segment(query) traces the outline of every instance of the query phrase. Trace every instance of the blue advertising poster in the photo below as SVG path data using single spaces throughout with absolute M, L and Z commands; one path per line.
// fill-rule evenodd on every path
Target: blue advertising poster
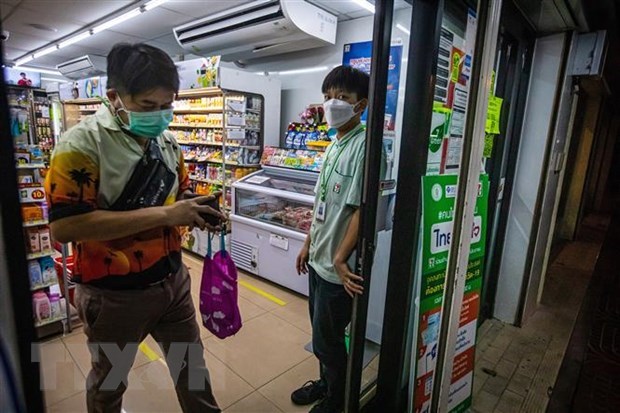
M 400 75 L 403 49 L 402 45 L 393 45 L 390 51 L 390 58 L 388 74 L 388 83 L 386 95 L 385 122 L 384 128 L 390 131 L 394 130 L 396 118 L 399 90 Z M 343 61 L 343 65 L 356 68 L 370 74 L 372 49 L 372 41 L 363 42 L 348 44 L 344 45 Z M 367 113 L 365 113 L 362 120 L 365 122 Z

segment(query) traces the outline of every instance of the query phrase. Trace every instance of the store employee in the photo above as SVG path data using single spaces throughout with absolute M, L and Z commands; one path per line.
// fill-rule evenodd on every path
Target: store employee
M 162 50 L 143 44 L 118 44 L 109 52 L 107 66 L 107 99 L 97 112 L 66 132 L 53 152 L 50 169 L 46 179 L 46 189 L 49 199 L 52 236 L 59 242 L 74 242 L 75 259 L 73 279 L 76 283 L 76 305 L 87 336 L 92 359 L 92 367 L 87 380 L 87 412 L 120 412 L 128 375 L 140 343 L 150 334 L 162 347 L 165 354 L 183 352 L 185 359 L 168 363 L 183 412 L 219 412 L 212 390 L 203 356 L 203 349 L 190 291 L 190 276 L 182 262 L 180 226 L 207 227 L 203 214 L 222 215 L 204 204 L 213 197 L 192 197 L 188 190 L 190 182 L 179 145 L 166 129 L 172 118 L 172 105 L 179 88 L 179 77 L 174 63 Z
M 297 259 L 297 273 L 309 274 L 309 308 L 313 333 L 312 338 L 313 350 L 320 363 L 321 378 L 316 381 L 310 381 L 292 393 L 291 398 L 296 405 L 307 405 L 318 402 L 312 409 L 312 413 L 339 413 L 343 410 L 346 379 L 347 355 L 345 344 L 345 330 L 351 320 L 353 295 L 363 293 L 362 278 L 352 272 L 360 222 L 360 209 L 364 170 L 366 129 L 361 123 L 361 117 L 368 104 L 369 77 L 366 73 L 350 67 L 339 66 L 328 74 L 322 85 L 326 121 L 330 127 L 337 130 L 336 140 L 326 149 L 325 160 L 315 190 L 314 218 L 311 230 Z M 382 160 L 382 171 L 385 171 L 385 156 Z

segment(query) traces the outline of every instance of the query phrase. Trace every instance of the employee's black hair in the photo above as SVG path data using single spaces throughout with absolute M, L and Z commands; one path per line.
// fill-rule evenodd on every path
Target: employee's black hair
M 338 66 L 331 71 L 325 78 L 322 85 L 322 93 L 327 93 L 333 89 L 337 89 L 352 93 L 356 93 L 359 100 L 368 98 L 370 76 L 363 71 L 347 66 Z
M 179 89 L 179 77 L 177 69 L 171 58 L 161 49 L 142 43 L 130 44 L 124 42 L 114 45 L 107 58 L 107 89 L 117 89 L 120 93 L 133 96 L 160 87 L 177 93 Z

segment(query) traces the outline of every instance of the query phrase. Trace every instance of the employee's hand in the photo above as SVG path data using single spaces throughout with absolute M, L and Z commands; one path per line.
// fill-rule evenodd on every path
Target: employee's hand
M 224 221 L 227 219 L 226 215 L 219 211 L 207 205 L 207 203 L 214 201 L 220 194 L 215 194 L 210 196 L 198 196 L 188 199 L 180 200 L 166 208 L 168 226 L 196 226 L 203 230 L 208 229 L 213 231 L 218 229 L 206 223 L 201 214 L 207 214 L 215 216 Z
M 353 298 L 356 294 L 360 295 L 363 294 L 364 289 L 362 284 L 363 282 L 363 278 L 353 273 L 350 269 L 346 261 L 337 258 L 334 262 L 334 266 L 336 271 L 342 282 L 346 292 Z
M 296 261 L 296 267 L 298 275 L 305 274 L 309 273 L 308 272 L 309 252 L 309 247 L 305 243 L 298 255 Z

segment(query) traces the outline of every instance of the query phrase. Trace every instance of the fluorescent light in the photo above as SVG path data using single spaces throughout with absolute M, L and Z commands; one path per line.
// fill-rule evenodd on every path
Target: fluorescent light
M 34 59 L 44 56 L 58 50 L 58 49 L 57 45 L 54 45 L 40 51 L 34 53 L 33 56 Z
M 29 55 L 24 57 L 23 58 L 18 60 L 15 62 L 16 66 L 20 66 L 21 65 L 29 62 L 33 60 L 34 58 L 31 56 L 33 55 Z
M 128 12 L 94 27 L 92 30 L 93 34 L 99 33 L 100 32 L 111 28 L 119 24 L 135 17 L 141 14 L 143 12 L 139 7 Z
M 169 0 L 152 0 L 150 1 L 144 5 L 144 10 L 147 11 L 148 11 L 157 7 L 168 1 Z
M 90 31 L 86 31 L 59 43 L 58 46 L 59 49 L 66 47 L 73 44 L 81 41 L 91 36 L 91 32 Z
M 400 24 L 397 24 L 396 27 L 398 29 L 405 33 L 405 34 L 410 35 L 410 31 Z
M 374 14 L 375 12 L 375 6 L 372 4 L 365 0 L 351 0 L 352 2 L 365 9 L 369 11 Z
M 69 81 L 65 79 L 50 78 L 46 77 L 41 77 L 41 80 L 57 82 L 64 83 L 69 83 Z
M 13 67 L 13 69 L 40 73 L 59 76 L 63 75 L 58 71 L 33 67 L 30 67 L 20 66 L 17 65 Z
M 327 66 L 322 66 L 320 67 L 308 68 L 293 70 L 277 72 L 278 75 L 290 75 L 308 73 L 318 72 L 325 71 L 329 69 Z

